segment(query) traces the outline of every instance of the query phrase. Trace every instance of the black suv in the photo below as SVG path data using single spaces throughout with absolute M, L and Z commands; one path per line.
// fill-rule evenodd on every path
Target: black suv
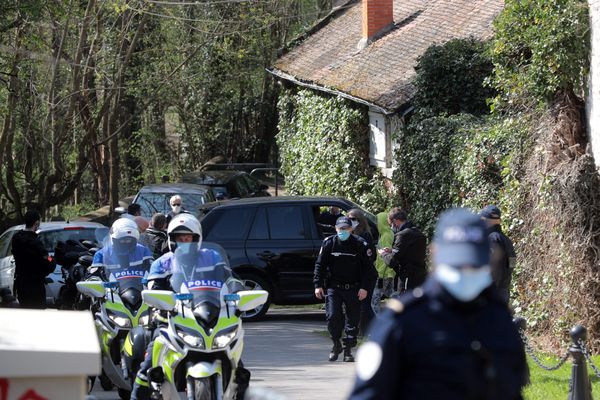
M 205 171 L 197 171 L 188 173 L 182 176 L 182 182 L 210 186 L 216 199 L 221 200 L 237 198 L 258 197 L 271 196 L 267 191 L 268 186 L 261 184 L 257 179 L 245 172 L 232 170 L 209 170 Z
M 339 207 L 343 212 L 360 207 L 347 199 L 332 197 L 270 197 L 264 198 L 241 199 L 212 208 L 201 221 L 204 240 L 220 244 L 228 253 L 233 270 L 242 278 L 249 289 L 262 288 L 271 293 L 265 306 L 245 314 L 245 320 L 259 319 L 267 312 L 270 303 L 281 304 L 313 304 L 319 302 L 314 296 L 313 275 L 315 262 L 324 237 L 335 233 L 334 227 L 320 224 L 319 216 L 331 206 Z M 364 210 L 372 229 L 376 230 L 375 217 Z

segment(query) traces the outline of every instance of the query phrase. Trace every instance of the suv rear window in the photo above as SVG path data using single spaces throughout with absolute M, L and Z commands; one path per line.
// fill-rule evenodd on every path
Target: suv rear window
M 211 227 L 207 227 L 208 232 L 206 239 L 211 241 L 228 240 L 244 240 L 249 224 L 256 209 L 254 208 L 236 208 L 234 209 L 230 209 L 225 212 L 221 212 L 220 211 Z

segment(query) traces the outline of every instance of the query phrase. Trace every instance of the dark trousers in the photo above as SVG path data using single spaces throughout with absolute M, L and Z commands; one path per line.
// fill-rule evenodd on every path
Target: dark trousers
M 14 287 L 20 308 L 37 309 L 47 309 L 46 300 L 46 295 L 45 284 L 42 282 L 15 282 Z
M 344 344 L 348 347 L 354 347 L 357 343 L 358 327 L 361 307 L 358 297 L 358 287 L 348 289 L 332 288 L 327 288 L 326 311 L 327 327 L 332 340 L 336 341 L 340 340 L 342 334 L 342 330 L 345 330 L 346 337 L 344 339 Z M 343 307 L 345 304 L 346 314 L 346 320 L 345 322 Z
M 375 285 L 372 287 L 367 289 L 367 297 L 360 302 L 361 312 L 360 310 L 360 315 L 359 336 L 367 336 L 369 326 L 371 322 L 375 315 L 372 305 L 372 301 Z

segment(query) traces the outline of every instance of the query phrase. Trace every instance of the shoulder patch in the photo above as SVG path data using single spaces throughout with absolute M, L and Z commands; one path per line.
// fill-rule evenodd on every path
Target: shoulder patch
M 405 307 L 403 303 L 399 300 L 395 298 L 390 298 L 386 303 L 386 307 L 390 309 L 396 313 L 401 313 L 404 311 Z

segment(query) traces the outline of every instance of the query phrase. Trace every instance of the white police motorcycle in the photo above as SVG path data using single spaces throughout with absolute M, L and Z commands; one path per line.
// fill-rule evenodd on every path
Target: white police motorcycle
M 177 249 L 174 254 L 170 284 L 174 291 L 146 290 L 142 292 L 143 301 L 150 307 L 166 312 L 167 322 L 160 330 L 154 342 L 152 353 L 152 366 L 148 371 L 148 377 L 155 397 L 166 399 L 200 399 L 207 400 L 231 398 L 236 387 L 233 383 L 242 354 L 244 333 L 240 316 L 244 311 L 251 310 L 265 303 L 269 293 L 263 290 L 244 291 L 241 282 L 233 278 L 226 253 L 220 246 L 210 243 L 202 243 L 202 257 L 193 259 L 185 256 Z

